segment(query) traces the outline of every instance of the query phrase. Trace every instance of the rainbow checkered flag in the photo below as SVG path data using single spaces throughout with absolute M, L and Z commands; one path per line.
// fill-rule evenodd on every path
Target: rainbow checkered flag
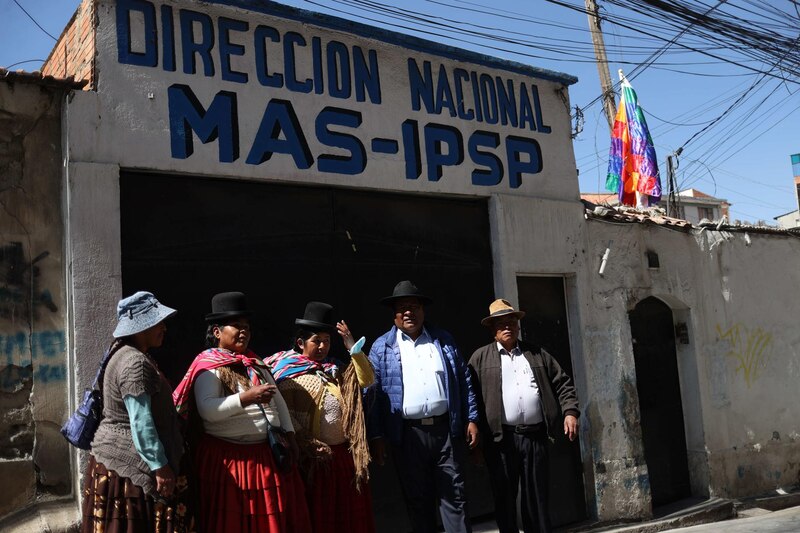
M 621 89 L 622 93 L 612 133 L 606 189 L 612 192 L 617 192 L 621 204 L 634 206 L 638 204 L 636 192 L 640 193 L 641 204 L 654 205 L 661 198 L 661 184 L 655 150 L 642 109 L 639 104 L 636 93 L 628 81 L 622 76 Z

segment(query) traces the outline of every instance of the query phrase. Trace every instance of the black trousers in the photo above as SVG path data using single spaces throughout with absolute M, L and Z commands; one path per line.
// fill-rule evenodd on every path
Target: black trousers
M 528 533 L 550 533 L 551 529 L 548 506 L 548 484 L 549 480 L 548 461 L 548 441 L 543 423 L 541 429 L 523 434 L 515 433 L 514 429 L 504 425 L 502 441 L 498 442 L 488 439 L 484 440 L 485 457 L 490 476 L 495 506 L 496 520 L 500 533 L 515 533 L 519 531 L 517 520 L 516 504 L 520 480 L 522 488 L 521 509 L 523 532 Z
M 437 417 L 434 425 L 422 425 L 415 421 L 404 421 L 402 446 L 392 448 L 398 475 L 414 533 L 432 533 L 436 531 L 436 506 L 438 501 L 440 514 L 444 528 L 447 533 L 470 533 L 471 529 L 468 518 L 462 466 L 468 454 L 465 439 L 451 439 L 448 416 Z

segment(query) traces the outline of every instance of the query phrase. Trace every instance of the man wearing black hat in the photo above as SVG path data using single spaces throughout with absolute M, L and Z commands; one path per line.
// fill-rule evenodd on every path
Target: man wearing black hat
M 383 464 L 385 446 L 384 437 L 390 443 L 414 533 L 436 532 L 435 514 L 437 495 L 443 526 L 448 533 L 471 531 L 467 516 L 462 465 L 469 450 L 478 443 L 478 411 L 468 368 L 460 355 L 451 334 L 424 323 L 425 305 L 432 303 L 430 298 L 420 293 L 416 286 L 408 280 L 396 284 L 393 294 L 381 301 L 394 309 L 394 326 L 374 343 L 369 355 L 375 372 L 375 382 L 368 390 L 368 407 L 367 429 L 374 461 Z
M 485 410 L 484 429 L 484 453 L 489 470 L 495 504 L 495 514 L 500 533 L 518 533 L 516 506 L 518 487 L 522 480 L 521 514 L 524 533 L 548 533 L 551 529 L 548 506 L 548 475 L 547 453 L 548 439 L 553 440 L 563 424 L 563 432 L 571 441 L 577 437 L 579 411 L 575 390 L 569 377 L 550 354 L 543 349 L 519 340 L 519 321 L 526 313 L 514 309 L 508 301 L 499 298 L 489 306 L 490 314 L 480 322 L 492 331 L 494 341 L 476 351 L 468 362 L 476 375 Z

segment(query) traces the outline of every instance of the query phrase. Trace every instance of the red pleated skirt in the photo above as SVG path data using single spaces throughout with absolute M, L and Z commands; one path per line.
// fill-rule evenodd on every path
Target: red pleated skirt
M 332 446 L 333 456 L 331 464 L 315 468 L 312 485 L 308 487 L 308 498 L 313 530 L 316 533 L 375 533 L 375 528 L 370 487 L 368 483 L 362 483 L 359 493 L 356 489 L 354 482 L 355 473 L 354 462 L 346 444 Z
M 307 506 L 303 498 L 304 486 L 295 467 L 290 473 L 282 474 L 276 468 L 269 445 L 265 442 L 249 444 L 234 444 L 205 434 L 197 447 L 195 458 L 199 488 L 200 508 L 198 513 L 200 531 L 211 533 L 227 531 L 268 533 L 311 532 Z

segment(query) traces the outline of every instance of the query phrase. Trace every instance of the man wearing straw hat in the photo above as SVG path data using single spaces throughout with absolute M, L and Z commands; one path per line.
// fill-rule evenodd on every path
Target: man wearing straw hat
M 474 352 L 469 363 L 479 383 L 474 386 L 482 393 L 485 415 L 481 431 L 484 435 L 484 453 L 489 470 L 495 504 L 495 514 L 500 533 L 518 532 L 516 506 L 518 487 L 522 483 L 521 513 L 524 533 L 548 533 L 551 529 L 548 508 L 548 440 L 554 440 L 557 432 L 563 430 L 564 435 L 572 441 L 577 437 L 579 411 L 575 390 L 570 378 L 551 355 L 542 348 L 519 340 L 519 321 L 526 313 L 514 309 L 506 299 L 496 299 L 489 307 L 489 315 L 480 322 L 491 331 L 494 341 Z

